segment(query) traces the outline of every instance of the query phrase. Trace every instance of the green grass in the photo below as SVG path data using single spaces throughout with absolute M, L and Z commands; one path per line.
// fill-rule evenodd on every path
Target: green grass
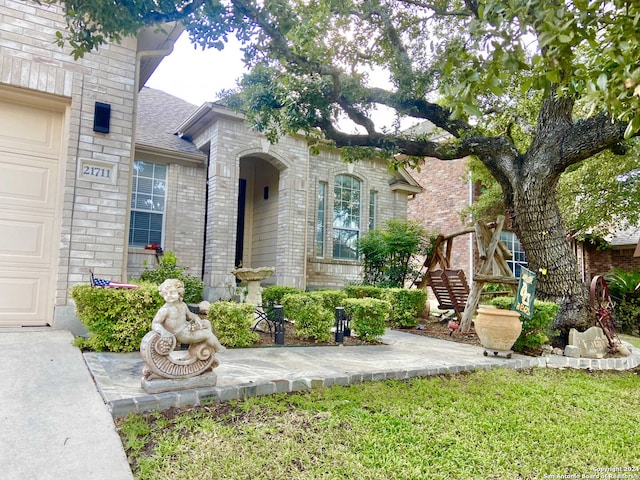
M 597 475 L 596 469 L 629 469 L 628 474 L 639 477 L 640 453 L 640 377 L 634 372 L 614 373 L 543 369 L 520 371 L 498 369 L 463 375 L 399 381 L 376 382 L 314 390 L 307 393 L 261 397 L 174 412 L 129 416 L 119 424 L 120 434 L 133 466 L 134 475 L 140 479 L 402 479 L 530 479 L 569 474 Z
M 629 343 L 635 347 L 640 349 L 640 337 L 624 334 L 618 334 L 618 336 L 621 340 Z M 639 477 L 640 479 L 640 475 L 639 473 Z

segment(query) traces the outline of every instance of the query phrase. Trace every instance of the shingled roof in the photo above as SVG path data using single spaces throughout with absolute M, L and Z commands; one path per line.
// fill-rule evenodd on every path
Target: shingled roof
M 188 139 L 182 138 L 175 134 L 178 126 L 186 120 L 198 107 L 190 103 L 159 90 L 145 87 L 139 92 L 136 125 L 136 145 L 153 147 L 155 149 L 161 149 L 183 154 L 196 155 L 206 158 L 205 154 L 198 150 L 194 144 Z

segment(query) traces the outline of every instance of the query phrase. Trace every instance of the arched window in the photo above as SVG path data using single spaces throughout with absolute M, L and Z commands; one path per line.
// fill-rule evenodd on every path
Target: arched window
M 345 259 L 354 260 L 358 259 L 356 243 L 360 235 L 361 203 L 361 182 L 353 176 L 340 174 L 335 177 L 334 190 L 333 242 L 333 257 L 339 259 Z

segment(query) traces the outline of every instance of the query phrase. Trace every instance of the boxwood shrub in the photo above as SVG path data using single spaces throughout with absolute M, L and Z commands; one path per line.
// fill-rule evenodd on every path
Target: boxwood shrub
M 255 320 L 255 306 L 251 304 L 219 301 L 211 304 L 207 314 L 208 318 L 212 324 L 212 328 L 221 343 L 228 347 L 234 347 L 238 348 L 249 347 L 259 340 L 259 334 L 250 330 Z
M 513 346 L 513 351 L 534 354 L 540 354 L 542 345 L 550 342 L 550 338 L 553 334 L 551 327 L 558 310 L 558 306 L 555 302 L 550 302 L 535 300 L 533 314 L 531 320 L 521 315 L 522 327 L 522 331 L 518 339 Z M 494 307 L 505 309 L 512 309 L 515 302 L 515 297 L 495 297 L 491 302 Z
M 309 292 L 308 295 L 318 299 L 324 307 L 329 311 L 334 313 L 336 308 L 339 307 L 344 306 L 344 303 L 347 298 L 346 292 L 342 290 L 317 290 L 319 291 Z
M 385 332 L 386 320 L 390 313 L 391 309 L 391 304 L 387 301 L 370 298 L 364 298 L 360 299 L 354 298 L 346 300 L 344 305 L 345 313 L 351 317 L 350 328 L 355 333 L 364 341 L 379 341 Z
M 151 322 L 159 308 L 163 305 L 164 301 L 158 292 L 156 284 L 141 284 L 140 289 L 94 288 L 89 285 L 77 285 L 71 288 L 71 295 L 74 301 L 77 316 L 90 333 L 87 339 L 78 339 L 76 344 L 82 348 L 87 348 L 96 351 L 123 352 L 131 352 L 139 350 L 141 341 L 144 335 L 151 330 Z
M 308 294 L 287 294 L 282 298 L 281 302 L 284 308 L 284 314 L 287 319 L 294 322 L 296 335 L 305 339 L 312 339 L 319 343 L 331 340 L 331 329 L 335 322 L 335 315 L 324 307 L 319 298 Z
M 419 315 L 425 308 L 427 297 L 426 291 L 422 289 L 389 288 L 384 291 L 383 299 L 388 301 L 391 305 L 391 311 L 389 319 L 390 323 L 398 327 L 403 328 L 416 327 L 419 322 Z
M 276 285 L 265 287 L 262 291 L 262 299 L 263 305 L 267 306 L 271 306 L 275 305 L 282 304 L 282 299 L 285 295 L 290 294 L 300 294 L 304 293 L 303 290 L 295 287 L 287 286 L 277 286 Z
M 344 288 L 345 292 L 349 298 L 370 298 L 383 299 L 385 290 L 386 289 L 369 285 L 349 285 Z

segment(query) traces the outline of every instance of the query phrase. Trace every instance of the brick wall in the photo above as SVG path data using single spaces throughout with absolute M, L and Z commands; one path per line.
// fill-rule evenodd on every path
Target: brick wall
M 63 203 L 60 238 L 52 239 L 59 248 L 57 279 L 56 305 L 61 306 L 67 304 L 67 291 L 72 284 L 89 281 L 89 268 L 104 278 L 121 279 L 125 273 L 125 228 L 128 209 L 129 170 L 135 93 L 136 43 L 135 39 L 126 39 L 119 45 L 103 45 L 98 53 L 90 54 L 75 62 L 67 49 L 61 49 L 54 44 L 55 32 L 66 28 L 60 6 L 9 0 L 0 0 L 0 86 L 7 85 L 35 95 L 63 97 L 67 99 L 69 107 L 66 114 Z M 84 180 L 77 175 L 80 159 L 104 162 L 117 168 L 117 178 L 113 185 Z M 93 132 L 93 114 L 95 101 L 111 104 L 111 131 L 107 134 Z
M 460 218 L 460 212 L 469 205 L 469 184 L 465 159 L 449 161 L 442 161 L 428 158 L 422 166 L 421 171 L 411 170 L 411 174 L 425 190 L 408 204 L 408 218 L 420 222 L 427 230 L 445 234 L 453 233 L 465 227 Z M 457 269 L 463 269 L 468 279 L 472 278 L 469 256 L 470 246 L 473 239 L 472 235 L 462 235 L 454 239 L 451 260 L 451 267 Z
M 584 256 L 584 266 L 585 278 L 588 282 L 596 275 L 602 275 L 607 273 L 616 268 L 620 268 L 627 271 L 635 270 L 640 272 L 640 257 L 633 257 L 635 249 L 635 245 L 626 247 L 619 247 L 603 250 L 599 250 L 594 246 L 586 243 L 581 250 Z
M 250 243 L 245 237 L 246 260 L 257 263 L 249 267 L 267 266 L 263 263 L 275 258 L 276 275 L 265 282 L 306 288 L 337 286 L 359 279 L 362 267 L 358 262 L 332 261 L 332 219 L 334 178 L 339 174 L 353 175 L 361 181 L 362 193 L 360 228 L 363 233 L 369 226 L 369 191 L 377 192 L 377 225 L 391 218 L 406 218 L 407 194 L 391 189 L 389 182 L 392 178 L 385 163 L 378 161 L 368 161 L 355 164 L 345 164 L 337 152 L 324 151 L 318 156 L 310 155 L 305 138 L 284 136 L 273 146 L 264 137 L 249 129 L 242 120 L 221 112 L 209 117 L 208 124 L 194 130 L 193 139 L 198 148 L 209 148 L 210 164 L 208 175 L 209 195 L 207 237 L 204 274 L 208 299 L 224 297 L 235 280 L 230 272 L 234 268 L 238 186 L 241 162 L 248 181 L 250 199 L 245 230 L 253 236 Z M 327 206 L 325 248 L 327 255 L 324 259 L 316 260 L 315 247 L 317 208 L 317 186 L 319 182 L 327 182 Z M 277 195 L 277 213 L 272 209 L 262 209 L 264 181 L 270 185 L 270 190 Z M 275 232 L 266 225 L 263 216 L 272 218 L 278 226 Z M 275 246 L 272 238 L 260 240 L 255 237 L 263 235 L 276 236 Z

